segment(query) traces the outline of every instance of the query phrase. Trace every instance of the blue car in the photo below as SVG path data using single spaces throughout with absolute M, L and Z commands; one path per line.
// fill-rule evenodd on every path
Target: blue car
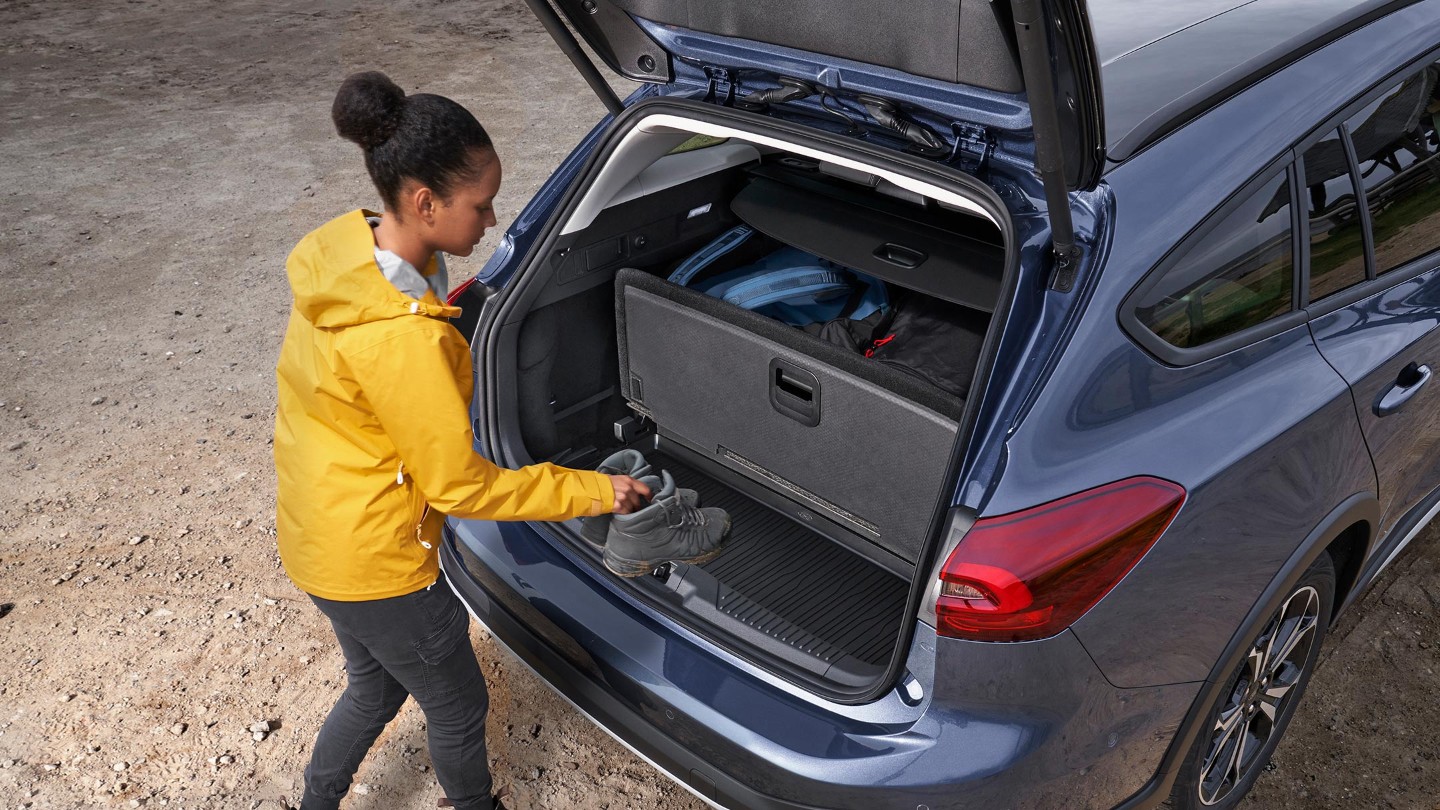
M 532 8 L 610 109 L 525 208 L 482 273 L 455 294 L 476 357 L 476 446 L 499 463 L 590 467 L 628 447 L 731 516 L 730 540 L 716 559 L 624 579 L 609 572 L 578 525 L 450 521 L 440 553 L 450 584 L 494 637 L 599 725 L 697 796 L 721 808 L 1191 808 L 1236 806 L 1267 762 L 1302 696 L 1328 629 L 1440 509 L 1440 297 L 1440 1 L 1222 0 L 1144 4 L 1102 0 L 832 0 L 763 4 L 724 0 L 529 0 Z M 802 303 L 832 305 L 823 318 L 708 293 L 677 269 L 741 270 L 781 260 L 824 278 Z M 641 84 L 620 101 L 571 29 L 610 70 Z

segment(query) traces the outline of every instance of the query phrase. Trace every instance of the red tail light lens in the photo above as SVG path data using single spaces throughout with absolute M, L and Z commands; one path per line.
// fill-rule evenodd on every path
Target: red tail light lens
M 938 632 L 944 636 L 983 641 L 1024 641 L 1050 637 L 1069 627 L 1111 590 L 1138 562 L 1168 526 L 1185 499 L 1185 490 L 1176 484 L 1156 478 L 1138 477 L 1115 482 L 1026 510 L 978 520 L 947 559 L 940 573 L 940 590 L 936 606 Z

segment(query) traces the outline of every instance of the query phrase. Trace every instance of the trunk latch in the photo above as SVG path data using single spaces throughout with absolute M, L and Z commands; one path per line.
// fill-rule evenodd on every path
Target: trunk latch
M 953 164 L 957 164 L 968 173 L 977 173 L 984 169 L 994 149 L 994 142 L 988 131 L 984 127 L 962 122 L 952 122 L 951 128 L 955 138 L 951 153 L 947 161 Z

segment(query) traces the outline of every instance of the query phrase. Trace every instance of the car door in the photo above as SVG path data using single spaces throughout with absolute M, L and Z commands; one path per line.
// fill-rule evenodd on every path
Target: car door
M 1345 119 L 1303 150 L 1303 168 L 1310 211 L 1307 305 L 1315 340 L 1326 359 L 1352 386 L 1358 415 L 1376 467 L 1385 528 L 1414 510 L 1428 507 L 1427 497 L 1440 485 L 1440 383 L 1431 379 L 1440 367 L 1440 126 L 1440 63 L 1429 61 L 1385 82 L 1346 114 Z

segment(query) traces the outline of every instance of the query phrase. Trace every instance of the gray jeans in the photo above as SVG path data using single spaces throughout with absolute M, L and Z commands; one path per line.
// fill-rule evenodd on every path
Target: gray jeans
M 348 685 L 328 716 L 317 737 L 305 775 L 302 810 L 336 810 L 351 785 L 352 777 L 378 735 L 412 694 L 425 714 L 430 754 L 438 781 L 455 807 L 464 810 L 492 810 L 491 781 L 484 738 L 488 695 L 468 634 L 469 615 L 443 579 L 435 585 L 403 596 L 370 601 L 344 602 L 310 597 L 331 622 L 344 656 Z

